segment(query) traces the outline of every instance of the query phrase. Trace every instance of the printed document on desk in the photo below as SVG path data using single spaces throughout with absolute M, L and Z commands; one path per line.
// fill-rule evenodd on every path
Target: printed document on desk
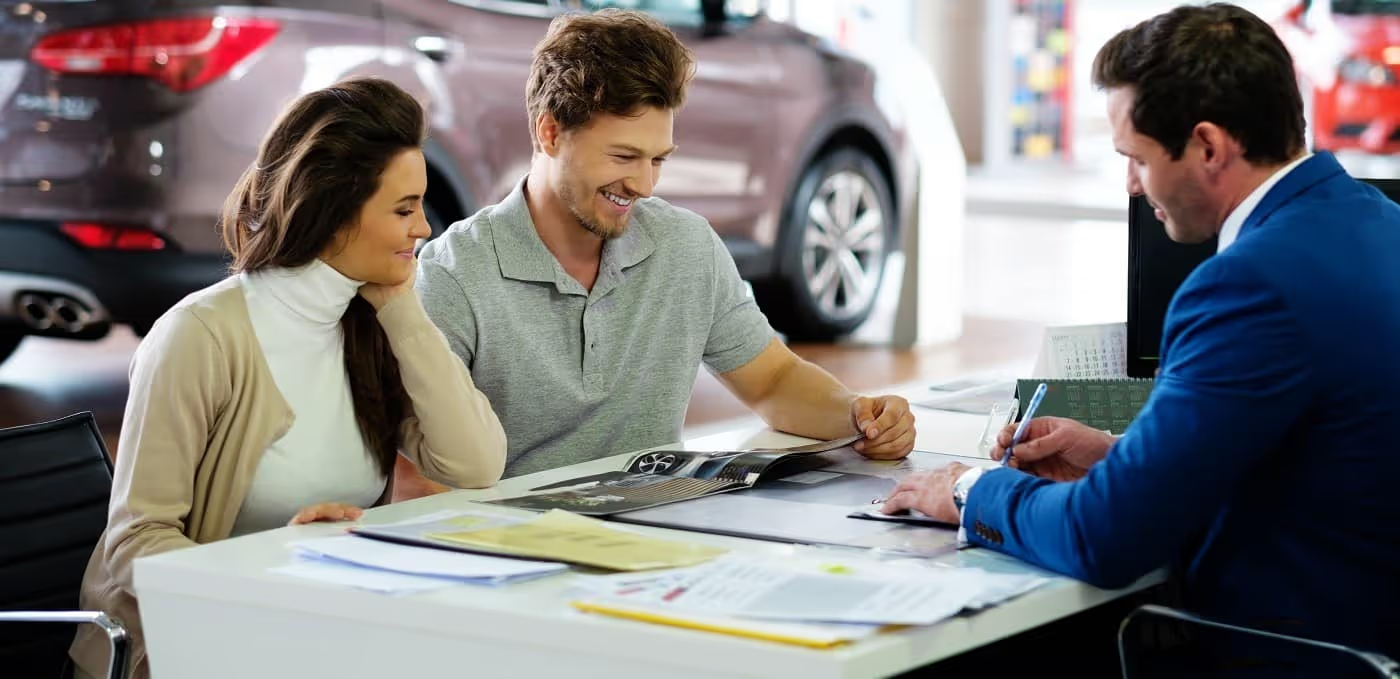
M 706 565 L 650 572 L 592 576 L 580 575 L 575 577 L 571 605 L 585 612 L 638 621 L 730 635 L 820 649 L 830 648 L 872 636 L 883 630 L 886 626 L 857 624 L 773 621 L 676 609 L 665 601 L 666 595 L 696 576 Z
M 687 566 L 710 560 L 728 550 L 707 545 L 656 538 L 618 529 L 602 521 L 559 510 L 551 510 L 542 516 L 522 523 L 482 530 L 461 530 L 427 535 L 429 539 L 475 551 L 521 557 L 554 560 L 615 570 L 628 571 Z
M 947 619 L 973 604 L 988 605 L 1026 592 L 1048 581 L 1037 576 L 993 574 L 973 569 L 905 567 L 882 564 L 871 560 L 819 561 L 811 559 L 776 559 L 734 554 L 689 571 L 682 580 L 611 597 L 636 606 L 651 606 L 677 611 L 782 621 L 882 625 L 928 625 Z
M 719 548 L 673 540 L 663 540 L 616 529 L 598 520 L 556 510 L 539 517 L 523 518 L 502 516 L 481 512 L 448 512 L 399 523 L 355 526 L 348 530 L 355 535 L 401 543 L 514 558 L 564 562 L 618 570 L 637 570 L 691 565 L 705 561 L 726 551 Z

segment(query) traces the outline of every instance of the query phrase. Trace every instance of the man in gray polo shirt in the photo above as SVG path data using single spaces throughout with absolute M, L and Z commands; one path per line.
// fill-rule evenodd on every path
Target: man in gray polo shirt
M 535 152 L 529 173 L 503 201 L 457 223 L 422 251 L 417 288 L 428 312 L 490 400 L 507 431 L 509 477 L 677 441 L 698 368 L 702 363 L 775 429 L 821 439 L 864 433 L 856 448 L 869 457 L 891 459 L 909 454 L 914 443 L 913 417 L 902 397 L 858 397 L 820 368 L 797 357 L 777 339 L 748 293 L 725 246 L 702 216 L 650 197 L 665 159 L 675 150 L 671 131 L 694 65 L 690 53 L 665 26 L 641 13 L 607 10 L 591 15 L 567 15 L 556 20 L 536 50 L 526 95 Z

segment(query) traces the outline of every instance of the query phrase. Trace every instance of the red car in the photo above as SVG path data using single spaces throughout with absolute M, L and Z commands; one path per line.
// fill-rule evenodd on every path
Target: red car
M 1293 54 L 1307 108 L 1311 109 L 1310 126 L 1315 150 L 1358 149 L 1375 154 L 1400 154 L 1400 0 L 1303 0 L 1286 13 L 1275 29 Z

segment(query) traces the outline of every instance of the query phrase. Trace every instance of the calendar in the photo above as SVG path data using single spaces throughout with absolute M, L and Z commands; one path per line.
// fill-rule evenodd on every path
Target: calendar
M 1046 329 L 1034 376 L 1044 378 L 1081 379 L 1098 379 L 1126 377 L 1126 325 L 1122 323 L 1109 324 L 1051 327 Z

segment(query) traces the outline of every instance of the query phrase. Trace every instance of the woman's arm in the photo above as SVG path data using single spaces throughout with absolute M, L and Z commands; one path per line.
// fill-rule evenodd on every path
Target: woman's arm
M 466 367 L 452 351 L 443 335 L 428 317 L 417 295 L 409 288 L 406 293 L 397 295 L 379 307 L 378 318 L 399 363 L 401 378 L 410 402 L 411 411 L 402 425 L 402 450 L 428 479 L 456 488 L 486 487 L 498 481 L 504 470 L 506 451 L 505 433 L 487 398 L 476 388 Z
M 228 398 L 227 361 L 206 326 L 188 309 L 176 309 L 158 321 L 136 351 L 130 371 L 130 388 L 117 451 L 104 552 L 107 567 L 118 584 L 127 591 L 133 591 L 131 565 L 135 558 L 195 545 L 184 533 L 193 500 L 196 469 L 205 451 L 219 405 Z

